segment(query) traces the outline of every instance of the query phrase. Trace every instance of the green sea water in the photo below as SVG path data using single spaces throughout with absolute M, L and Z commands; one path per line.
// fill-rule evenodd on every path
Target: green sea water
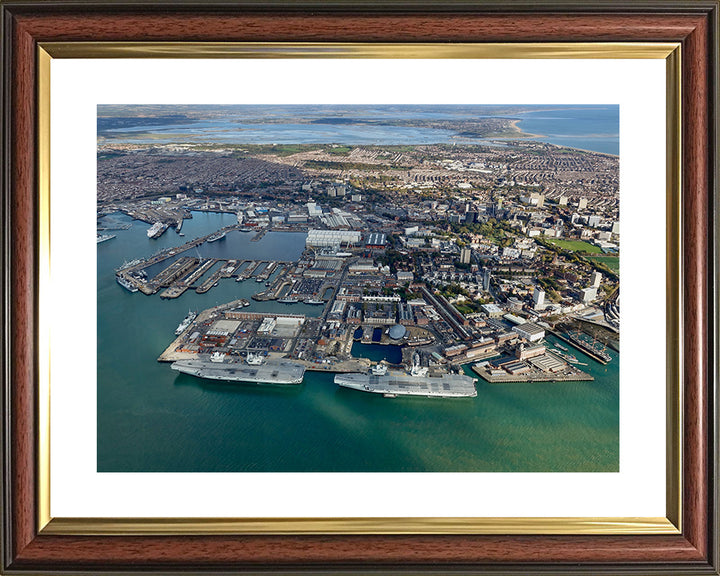
M 573 350 L 596 380 L 589 382 L 490 384 L 479 378 L 476 399 L 389 398 L 336 387 L 332 375 L 308 372 L 299 387 L 261 386 L 212 382 L 177 373 L 156 359 L 174 338 L 174 330 L 190 309 L 199 310 L 237 298 L 248 297 L 265 287 L 250 280 L 240 284 L 228 278 L 202 296 L 190 291 L 174 301 L 127 291 L 116 283 L 113 271 L 126 260 L 145 256 L 235 222 L 235 215 L 197 213 L 183 224 L 184 239 L 171 230 L 155 241 L 146 238 L 147 225 L 136 221 L 130 229 L 110 232 L 118 237 L 97 246 L 98 371 L 97 468 L 99 472 L 341 472 L 463 471 L 500 472 L 618 471 L 619 461 L 619 408 L 618 355 L 611 350 L 612 362 L 604 366 Z M 251 234 L 239 234 L 216 243 L 227 257 L 294 259 L 305 243 L 297 234 L 269 233 L 260 242 L 250 242 Z M 322 307 L 253 301 L 247 311 L 290 312 L 318 316 Z

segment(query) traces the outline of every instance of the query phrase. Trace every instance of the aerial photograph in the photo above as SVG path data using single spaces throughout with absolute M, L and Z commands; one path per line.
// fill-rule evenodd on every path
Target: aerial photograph
M 101 105 L 97 107 L 97 472 L 619 472 L 619 414 L 620 266 L 619 105 L 534 104 L 485 105 Z

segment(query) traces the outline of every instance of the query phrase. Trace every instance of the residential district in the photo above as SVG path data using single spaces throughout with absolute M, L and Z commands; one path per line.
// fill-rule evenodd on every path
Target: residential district
M 298 384 L 306 370 L 335 372 L 337 385 L 386 395 L 476 396 L 474 375 L 491 382 L 517 382 L 593 380 L 575 354 L 579 350 L 593 362 L 609 363 L 608 348 L 619 349 L 619 206 L 617 157 L 534 142 L 511 141 L 502 146 L 337 146 L 333 145 L 253 146 L 103 145 L 98 150 L 98 243 L 113 238 L 113 215 L 120 212 L 147 224 L 150 239 L 169 233 L 182 235 L 183 222 L 201 211 L 232 213 L 233 224 L 147 258 L 127 262 L 115 272 L 118 283 L 130 291 L 172 300 L 189 290 L 206 293 L 221 281 L 256 282 L 253 300 L 288 304 L 288 313 L 265 313 L 247 310 L 251 302 L 243 298 L 188 315 L 178 327 L 174 338 L 159 359 L 180 372 L 225 381 Z M 305 247 L 299 259 L 264 261 L 247 252 L 226 260 L 200 257 L 197 247 L 204 243 L 227 242 L 228 235 L 246 233 L 256 240 L 277 231 L 305 233 Z M 401 346 L 402 363 L 374 362 L 351 355 L 354 342 Z M 292 313 L 296 302 L 319 306 L 319 316 Z

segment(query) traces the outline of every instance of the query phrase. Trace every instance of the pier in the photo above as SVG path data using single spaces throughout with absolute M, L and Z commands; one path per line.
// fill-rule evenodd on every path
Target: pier
M 219 280 L 223 278 L 224 271 L 222 267 L 216 271 L 207 278 L 200 286 L 196 288 L 196 293 L 201 294 L 208 292 L 209 290 L 219 282 Z M 225 262 L 222 260 L 216 260 L 212 263 L 214 264 L 218 262 Z
M 254 273 L 257 268 L 262 262 L 260 261 L 250 261 L 250 262 L 241 273 L 239 273 L 237 277 L 237 281 L 243 281 L 248 279 Z
M 569 364 L 556 355 L 549 352 L 543 355 L 522 362 L 523 366 L 521 370 L 515 371 L 505 370 L 486 362 L 473 364 L 471 369 L 485 380 L 491 383 L 532 382 L 556 382 L 593 381 L 594 377 Z M 505 363 L 520 364 L 520 361 L 513 360 Z
M 160 287 L 168 287 L 176 280 L 180 278 L 192 270 L 198 264 L 198 259 L 193 257 L 181 257 L 166 268 L 150 281 L 150 284 L 155 286 L 156 290 Z
M 265 228 L 261 230 L 251 239 L 252 242 L 256 242 L 261 240 L 270 229 L 269 228 Z
M 588 343 L 586 343 L 579 339 L 571 338 L 569 334 L 566 334 L 553 330 L 548 331 L 561 340 L 569 344 L 578 350 L 600 363 L 605 365 L 609 363 L 611 359 L 610 356 L 603 352 L 601 356 L 601 352 L 596 350 Z

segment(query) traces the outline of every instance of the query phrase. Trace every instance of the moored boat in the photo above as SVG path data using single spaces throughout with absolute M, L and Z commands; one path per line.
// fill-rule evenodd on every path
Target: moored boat
M 116 275 L 116 279 L 117 283 L 121 285 L 121 286 L 129 291 L 134 293 L 138 291 L 138 288 L 126 278 L 120 275 Z
M 185 318 L 178 326 L 175 331 L 175 334 L 178 335 L 182 334 L 190 325 L 197 316 L 197 313 L 193 311 L 189 311 L 188 315 Z
M 158 221 L 153 224 L 147 231 L 148 238 L 155 239 L 162 235 L 163 232 L 167 229 L 167 225 L 162 222 Z

